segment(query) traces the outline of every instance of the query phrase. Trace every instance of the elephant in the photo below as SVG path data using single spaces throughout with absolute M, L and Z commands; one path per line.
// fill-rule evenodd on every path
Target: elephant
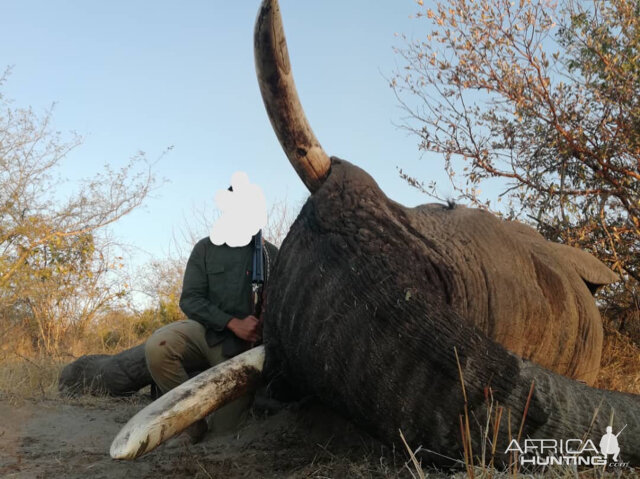
M 67 396 L 86 394 L 120 396 L 129 396 L 146 386 L 152 384 L 152 377 L 146 365 L 144 349 L 144 343 L 114 355 L 101 354 L 95 355 L 84 355 L 63 368 L 58 379 L 58 388 L 61 393 Z
M 254 43 L 259 86 L 272 126 L 290 162 L 311 193 L 282 244 L 267 290 L 264 329 L 264 378 L 299 395 L 312 395 L 389 445 L 405 442 L 420 447 L 426 460 L 439 464 L 482 449 L 483 434 L 465 433 L 464 422 L 489 422 L 487 417 L 501 407 L 505 415 L 493 423 L 496 460 L 507 465 L 513 438 L 562 441 L 594 435 L 594 443 L 610 424 L 617 431 L 625 426 L 623 460 L 640 466 L 640 396 L 589 387 L 597 376 L 602 346 L 602 323 L 593 295 L 600 286 L 617 280 L 617 276 L 587 252 L 548 241 L 525 224 L 503 220 L 486 211 L 455 205 L 428 204 L 409 209 L 387 197 L 368 173 L 347 161 L 327 155 L 309 125 L 295 90 L 278 1 L 263 0 L 256 22 Z

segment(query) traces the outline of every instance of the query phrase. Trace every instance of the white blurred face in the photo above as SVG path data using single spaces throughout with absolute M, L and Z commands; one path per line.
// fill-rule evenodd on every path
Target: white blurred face
M 222 214 L 214 224 L 211 230 L 210 238 L 213 244 L 220 245 L 225 243 L 232 247 L 246 246 L 251 240 L 252 236 L 265 226 L 267 221 L 266 202 L 262 190 L 259 186 L 250 183 L 248 175 L 243 172 L 237 172 L 232 175 L 231 184 L 233 191 L 219 190 L 215 196 L 215 201 Z

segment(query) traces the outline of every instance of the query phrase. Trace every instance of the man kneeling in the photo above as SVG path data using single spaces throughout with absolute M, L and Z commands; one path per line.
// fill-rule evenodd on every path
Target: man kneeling
M 155 383 L 163 394 L 189 379 L 189 372 L 205 370 L 245 351 L 261 340 L 261 319 L 255 311 L 252 287 L 256 272 L 263 264 L 264 272 L 262 280 L 266 283 L 278 250 L 272 243 L 262 241 L 260 231 L 253 235 L 238 231 L 238 225 L 217 229 L 215 224 L 211 236 L 201 240 L 195 245 L 186 266 L 180 303 L 181 309 L 189 319 L 175 322 L 158 329 L 146 342 L 145 353 L 147 366 Z M 237 399 L 214 413 L 209 425 L 216 432 L 227 432 L 236 428 L 245 417 L 253 398 L 251 394 Z M 224 194 L 235 192 L 241 199 L 227 198 L 219 199 L 220 191 L 215 199 L 223 211 L 217 225 L 225 222 L 225 212 L 222 206 L 231 202 L 235 205 L 234 214 L 242 215 L 243 227 L 246 231 L 246 218 L 241 209 L 244 182 L 238 181 L 235 174 L 231 186 Z M 190 426 L 186 431 L 193 443 L 199 442 L 208 430 L 207 422 L 203 419 Z M 256 204 L 249 204 L 245 207 L 255 208 Z

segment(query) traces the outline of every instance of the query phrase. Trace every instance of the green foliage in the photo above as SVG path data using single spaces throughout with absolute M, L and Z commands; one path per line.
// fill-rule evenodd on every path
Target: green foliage
M 28 334 L 34 347 L 50 351 L 60 347 L 63 339 L 70 334 L 82 334 L 98 312 L 124 296 L 126 292 L 126 281 L 120 273 L 123 267 L 122 258 L 116 254 L 117 247 L 107 236 L 105 228 L 140 205 L 152 187 L 153 177 L 143 157 L 137 157 L 118 172 L 106 167 L 104 172 L 84 181 L 66 198 L 61 197 L 60 191 L 63 184 L 57 177 L 57 168 L 71 150 L 82 142 L 74 135 L 67 141 L 50 129 L 51 110 L 40 117 L 29 108 L 16 108 L 0 95 L 0 331 L 10 337 L 12 330 Z M 0 88 L 7 77 L 6 73 L 0 79 Z M 141 164 L 142 170 L 135 170 Z

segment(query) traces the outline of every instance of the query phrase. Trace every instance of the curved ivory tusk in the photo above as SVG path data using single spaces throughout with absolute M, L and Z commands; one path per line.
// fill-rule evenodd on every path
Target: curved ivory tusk
M 110 450 L 111 457 L 115 459 L 134 459 L 150 451 L 168 439 L 179 433 L 198 420 L 247 392 L 258 388 L 264 361 L 264 346 L 259 346 L 207 370 L 165 394 L 136 414 L 121 430 L 113 441 Z
M 330 170 L 330 159 L 318 142 L 306 118 L 297 94 L 291 69 L 278 0 L 263 0 L 256 22 L 254 37 L 254 50 L 257 76 L 263 100 L 274 130 L 286 154 L 299 176 L 310 191 L 315 192 L 322 184 Z

